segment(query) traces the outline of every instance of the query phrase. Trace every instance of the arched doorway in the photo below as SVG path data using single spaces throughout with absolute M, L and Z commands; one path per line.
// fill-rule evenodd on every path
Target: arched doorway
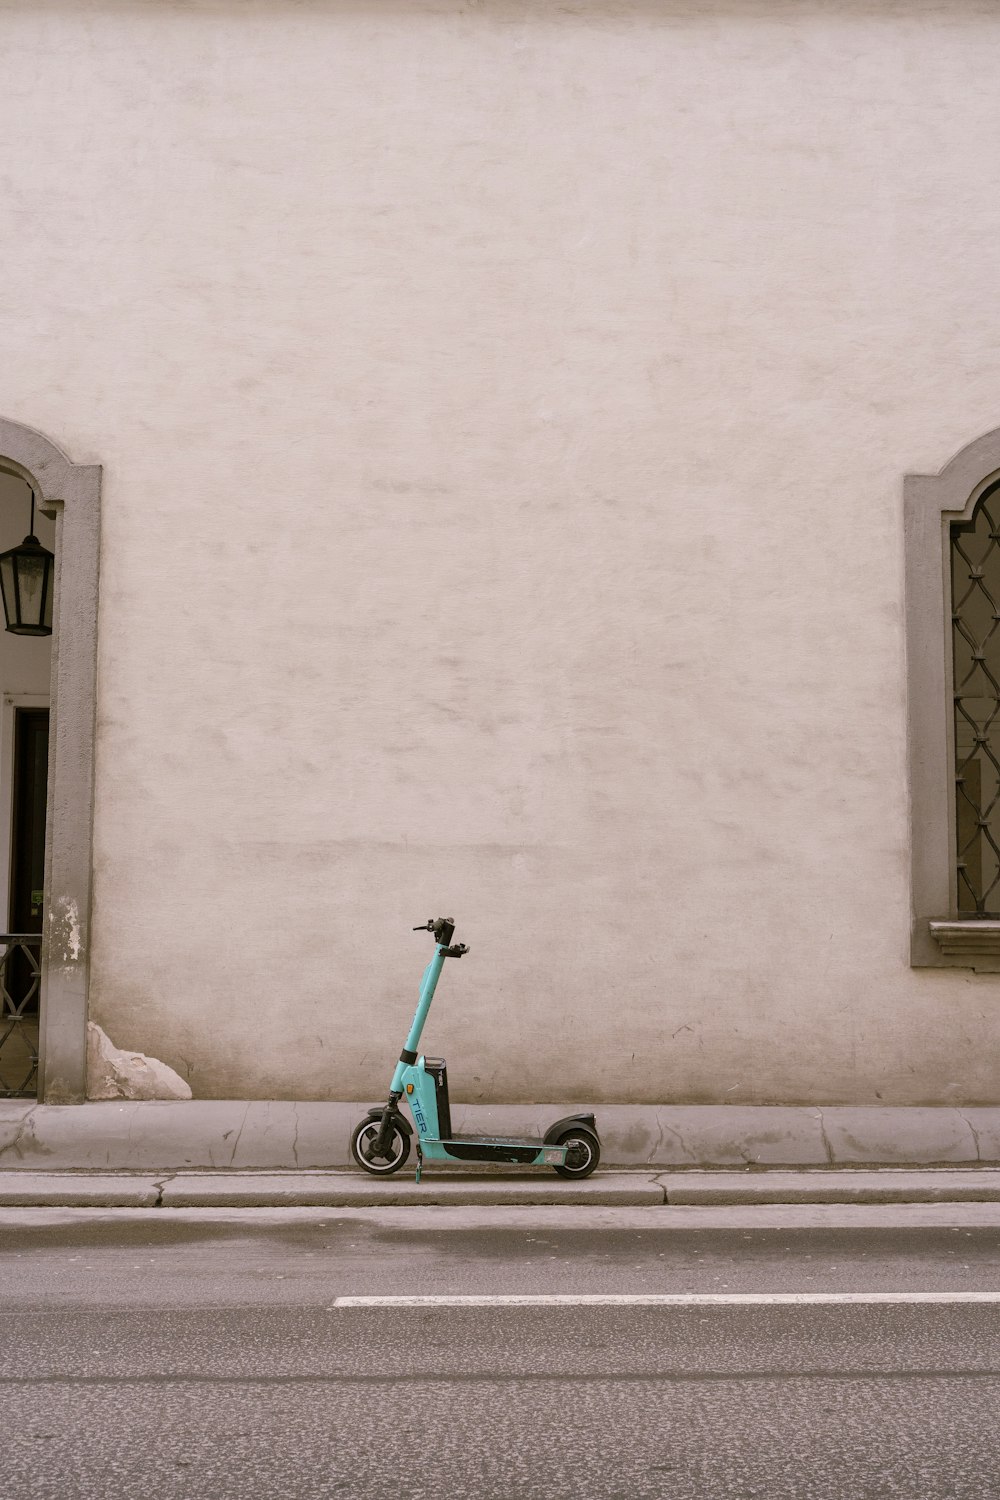
M 40 1007 L 40 951 L 43 927 L 45 836 L 51 669 L 51 635 L 38 636 L 4 630 L 0 620 L 0 852 L 0 1033 L 0 1099 L 36 1095 Z M 22 475 L 0 470 L 0 556 L 19 546 L 29 530 L 48 552 L 55 548 L 55 522 L 37 514 L 32 487 Z
M 0 875 L 0 921 L 9 935 L 22 936 L 10 922 L 39 926 L 40 942 L 7 943 L 10 982 L 3 985 L 8 1019 L 20 1003 L 21 1013 L 11 1026 L 0 1012 L 0 1042 L 8 1056 L 0 1059 L 0 1096 L 32 1092 L 48 1103 L 81 1103 L 86 1096 L 86 1029 L 89 986 L 101 468 L 73 464 L 51 441 L 28 427 L 0 419 L 0 510 L 33 492 L 56 558 L 54 611 L 47 663 L 36 653 L 30 672 L 24 659 L 10 666 L 11 685 L 0 679 L 0 864 L 6 867 L 6 887 Z

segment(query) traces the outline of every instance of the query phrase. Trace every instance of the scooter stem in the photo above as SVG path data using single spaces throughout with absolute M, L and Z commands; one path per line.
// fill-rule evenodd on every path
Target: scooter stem
M 396 1065 L 391 1085 L 391 1092 L 401 1091 L 403 1086 L 402 1079 L 403 1069 L 416 1060 L 421 1035 L 444 963 L 445 953 L 443 945 L 437 943 L 434 954 L 423 973 L 417 1006 L 404 1048 L 404 1054 Z

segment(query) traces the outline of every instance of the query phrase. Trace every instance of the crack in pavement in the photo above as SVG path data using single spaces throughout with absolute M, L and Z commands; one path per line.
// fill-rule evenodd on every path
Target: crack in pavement
M 827 1156 L 828 1165 L 832 1166 L 836 1164 L 833 1149 L 827 1134 L 824 1115 L 822 1109 L 816 1107 L 815 1114 L 819 1124 L 822 1142 Z
M 979 1134 L 975 1129 L 971 1122 L 961 1109 L 955 1110 L 959 1117 L 968 1128 L 973 1139 L 976 1151 L 976 1156 L 977 1162 L 981 1162 L 982 1158 Z
M 664 1125 L 658 1113 L 656 1114 L 656 1120 L 658 1131 L 658 1138 L 652 1147 L 650 1152 L 647 1158 L 646 1165 L 652 1165 L 655 1157 L 664 1144 Z
M 30 1108 L 18 1126 L 12 1139 L 7 1144 L 0 1148 L 0 1158 L 11 1151 L 23 1160 L 23 1153 L 20 1148 L 26 1133 L 33 1126 L 35 1112 L 37 1108 L 37 1104 Z
M 237 1150 L 252 1104 L 248 1101 L 234 1142 L 229 1164 L 231 1168 L 234 1163 Z
M 159 1208 L 163 1207 L 163 1194 L 166 1186 L 176 1177 L 177 1173 L 169 1173 L 160 1178 L 153 1179 L 153 1185 L 157 1192 L 157 1197 L 155 1201 L 151 1206 L 154 1208 Z

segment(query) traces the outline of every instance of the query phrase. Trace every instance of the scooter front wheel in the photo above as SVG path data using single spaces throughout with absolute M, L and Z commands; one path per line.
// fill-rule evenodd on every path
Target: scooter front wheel
M 380 1119 L 365 1118 L 355 1127 L 351 1139 L 351 1152 L 358 1165 L 372 1175 L 387 1176 L 397 1172 L 405 1163 L 409 1155 L 410 1145 L 409 1138 L 400 1126 L 393 1123 L 385 1155 L 374 1155 L 373 1151 L 380 1129 Z
M 579 1180 L 588 1177 L 598 1166 L 600 1159 L 600 1141 L 595 1133 L 583 1127 L 576 1127 L 562 1134 L 555 1144 L 567 1147 L 565 1163 L 554 1167 L 554 1171 L 560 1176 Z

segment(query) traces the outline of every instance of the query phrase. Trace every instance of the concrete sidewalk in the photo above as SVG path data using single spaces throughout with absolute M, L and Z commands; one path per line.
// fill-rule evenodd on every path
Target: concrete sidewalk
M 1000 1203 L 1000 1171 L 988 1169 L 907 1171 L 884 1169 L 880 1171 L 648 1172 L 601 1172 L 578 1184 L 541 1171 L 519 1175 L 426 1172 L 419 1186 L 408 1172 L 387 1180 L 372 1179 L 359 1171 L 239 1172 L 181 1172 L 176 1174 L 0 1171 L 0 1207 L 257 1208 L 306 1207 L 353 1208 L 501 1207 L 550 1206 L 606 1208 L 613 1207 L 729 1206 L 815 1204 Z
M 349 1133 L 366 1108 L 360 1103 L 195 1100 L 188 1102 L 105 1102 L 65 1108 L 18 1101 L 0 1102 L 0 1207 L 274 1207 L 529 1206 L 653 1207 L 782 1204 L 1000 1202 L 1000 1109 L 817 1108 L 605 1105 L 596 1109 L 603 1146 L 602 1169 L 584 1183 L 567 1182 L 548 1170 L 452 1169 L 430 1165 L 417 1186 L 412 1163 L 390 1180 L 371 1179 L 356 1168 L 349 1157 Z M 455 1106 L 455 1130 L 488 1134 L 540 1134 L 571 1107 L 560 1105 L 490 1107 Z
M 349 1137 L 367 1105 L 355 1102 L 193 1100 L 182 1102 L 104 1102 L 73 1106 L 40 1105 L 29 1101 L 0 1101 L 0 1169 L 7 1171 L 128 1171 L 159 1174 L 205 1169 L 275 1172 L 327 1170 L 350 1166 Z M 688 1106 L 595 1105 L 605 1168 L 660 1169 L 1000 1166 L 1000 1108 L 911 1108 Z M 454 1105 L 452 1122 L 457 1133 L 540 1134 L 555 1120 L 572 1112 L 573 1105 L 559 1104 L 495 1106 Z

